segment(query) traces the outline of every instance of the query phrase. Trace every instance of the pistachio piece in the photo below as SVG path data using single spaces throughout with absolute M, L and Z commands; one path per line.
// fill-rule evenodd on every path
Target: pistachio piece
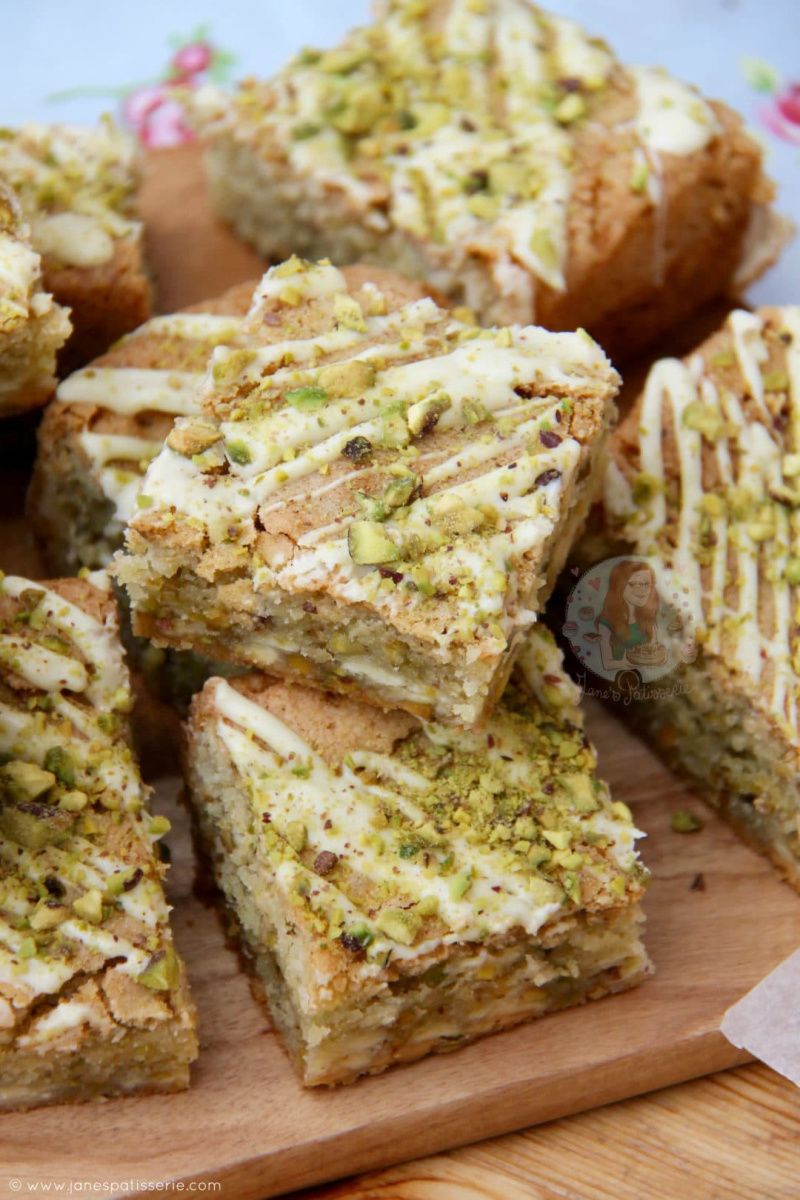
M 69 916 L 69 908 L 55 900 L 50 899 L 41 901 L 29 919 L 29 926 L 36 932 L 40 932 L 57 927 Z
M 699 831 L 703 828 L 704 824 L 703 820 L 690 811 L 683 809 L 673 814 L 671 822 L 671 829 L 677 833 L 691 833 Z
M 543 830 L 542 835 L 556 850 L 564 850 L 568 848 L 570 841 L 570 835 L 568 830 Z
M 528 197 L 530 188 L 530 173 L 527 167 L 521 163 L 506 160 L 502 160 L 491 164 L 489 168 L 489 188 L 494 194 L 505 195 L 509 194 L 521 197 Z
M 377 928 L 388 937 L 403 945 L 412 945 L 422 924 L 422 918 L 412 911 L 396 909 L 383 909 L 375 922 Z
M 462 899 L 470 888 L 472 883 L 471 874 L 467 871 L 456 875 L 450 882 L 449 888 L 451 898 L 455 901 Z
M 118 896 L 125 892 L 130 890 L 141 879 L 143 872 L 140 867 L 129 867 L 129 868 L 116 872 L 108 877 L 106 883 L 106 891 L 111 896 Z
M 301 821 L 292 821 L 287 824 L 286 831 L 286 840 L 293 850 L 300 854 L 307 844 L 307 832 L 306 827 Z
M 683 413 L 682 423 L 686 428 L 698 432 L 709 442 L 716 442 L 722 435 L 725 428 L 725 422 L 720 412 L 708 409 L 700 401 L 694 401 L 686 406 Z
M 547 230 L 542 228 L 536 228 L 533 233 L 530 240 L 530 249 L 546 269 L 555 269 L 559 262 L 559 255 L 551 236 Z
M 412 406 L 407 415 L 408 428 L 414 437 L 427 435 L 436 427 L 442 414 L 451 406 L 452 402 L 449 396 L 445 395 L 432 397 Z
M 412 473 L 391 480 L 384 489 L 381 498 L 386 505 L 391 509 L 402 507 L 406 505 L 419 494 L 422 484 L 422 478 Z
M 649 179 L 649 168 L 647 163 L 643 161 L 636 161 L 633 166 L 630 178 L 630 189 L 635 193 L 642 193 L 646 190 Z
M 388 113 L 388 106 L 380 88 L 373 84 L 354 85 L 354 80 L 348 88 L 341 105 L 335 105 L 329 112 L 330 123 L 340 132 L 347 135 L 356 136 L 368 133 L 379 119 Z
M 351 559 L 358 565 L 374 565 L 397 561 L 400 557 L 400 550 L 377 521 L 361 520 L 352 523 L 348 530 L 348 548 Z
M 167 446 L 175 452 L 187 457 L 191 457 L 204 452 L 220 439 L 221 433 L 219 429 L 209 422 L 198 420 L 185 420 L 175 425 L 166 440 Z
M 320 385 L 330 396 L 344 398 L 357 396 L 373 386 L 375 381 L 375 368 L 373 364 L 358 360 L 350 360 L 332 364 L 321 369 L 318 377 Z
M 103 918 L 103 895 L 98 888 L 92 888 L 72 902 L 72 908 L 76 915 L 80 918 L 94 924 L 99 924 Z
M 725 515 L 727 508 L 725 501 L 722 497 L 715 493 L 706 493 L 701 499 L 701 506 L 705 513 L 714 518 L 718 518 Z
M 53 746 L 47 752 L 44 759 L 44 766 L 47 771 L 53 773 L 60 784 L 67 788 L 74 788 L 76 780 L 74 763 L 68 751 L 62 746 Z
M 334 297 L 334 315 L 340 327 L 350 329 L 361 333 L 367 332 L 368 328 L 360 304 L 352 297 L 343 293 L 336 293 Z
M 212 369 L 212 378 L 215 383 L 223 386 L 233 382 L 256 358 L 256 352 L 244 349 L 230 349 L 219 347 L 215 351 Z
M 13 760 L 0 768 L 0 796 L 6 796 L 13 802 L 32 801 L 37 799 L 52 788 L 56 782 L 56 775 L 50 770 L 44 770 L 35 764 Z
M 793 586 L 800 584 L 800 558 L 796 557 L 790 557 L 787 561 L 784 574 L 788 583 Z
M 343 448 L 342 454 L 355 463 L 361 463 L 369 460 L 373 453 L 373 447 L 367 438 L 359 435 L 348 441 Z
M 170 946 L 153 954 L 147 965 L 137 977 L 137 982 L 152 990 L 159 991 L 168 991 L 174 989 L 180 981 L 180 972 L 177 957 Z
M 371 496 L 361 490 L 357 490 L 355 494 L 358 501 L 361 512 L 366 520 L 374 522 L 380 522 L 384 521 L 388 518 L 390 510 L 381 497 Z
M 327 647 L 333 654 L 340 655 L 359 655 L 365 653 L 366 647 L 362 644 L 353 640 L 345 633 L 341 632 L 337 632 L 330 637 L 327 643 Z
M 415 564 L 410 572 L 411 578 L 416 587 L 417 591 L 427 596 L 435 595 L 436 589 L 428 571 L 422 564 Z
M 576 774 L 567 777 L 564 781 L 566 787 L 569 792 L 576 811 L 583 813 L 593 812 L 601 807 L 591 779 L 585 774 Z
M 492 221 L 496 217 L 500 209 L 500 200 L 497 196 L 493 196 L 480 192 L 472 196 L 467 200 L 467 206 L 471 213 L 480 219 Z
M 70 790 L 61 794 L 58 798 L 58 807 L 68 812 L 80 812 L 85 808 L 88 802 L 88 797 L 86 793 L 80 790 Z
M 39 640 L 42 647 L 54 653 L 64 656 L 71 656 L 73 651 L 69 642 L 64 639 L 54 635 L 45 635 Z
M 765 374 L 763 379 L 765 391 L 782 392 L 787 390 L 789 386 L 789 380 L 787 372 L 782 370 L 775 370 Z
M 558 122 L 566 125 L 573 123 L 583 117 L 587 111 L 586 101 L 578 92 L 572 92 L 565 97 L 556 107 L 553 114 Z
M 429 507 L 433 521 L 444 529 L 450 535 L 461 535 L 469 533 L 484 523 L 484 515 L 477 509 L 467 504 L 457 496 L 447 493 L 442 493 L 431 498 Z
M 285 396 L 286 402 L 300 412 L 315 411 L 323 407 L 328 398 L 328 392 L 323 388 L 312 386 L 306 386 L 286 391 Z
M 324 52 L 318 61 L 319 69 L 328 74 L 348 74 L 355 70 L 367 58 L 364 50 L 343 47 Z
M 251 454 L 249 449 L 245 442 L 241 440 L 235 440 L 226 443 L 225 448 L 226 453 L 231 462 L 241 466 L 247 466 L 251 461 Z

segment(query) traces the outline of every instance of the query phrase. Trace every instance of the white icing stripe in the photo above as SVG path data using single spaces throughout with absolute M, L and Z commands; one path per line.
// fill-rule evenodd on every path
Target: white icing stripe
M 383 232 L 399 231 L 425 243 L 428 257 L 454 271 L 473 254 L 486 261 L 501 295 L 534 305 L 537 282 L 562 291 L 566 285 L 567 215 L 572 188 L 575 130 L 591 119 L 597 96 L 604 105 L 603 89 L 618 66 L 606 46 L 568 18 L 544 13 L 526 0 L 450 0 L 433 14 L 427 7 L 383 6 L 376 26 L 352 32 L 334 56 L 347 62 L 343 74 L 331 63 L 331 53 L 292 61 L 269 85 L 245 84 L 243 103 L 209 88 L 199 90 L 194 112 L 209 133 L 257 157 L 286 158 L 295 174 L 312 180 L 319 193 L 345 192 L 366 227 Z M 699 152 L 720 129 L 714 113 L 696 91 L 653 68 L 634 68 L 637 109 L 633 122 L 651 159 L 660 151 L 682 156 Z M 293 275 L 279 282 L 291 289 Z
M 191 415 L 199 412 L 198 384 L 202 376 L 198 374 L 165 370 L 105 367 L 101 368 L 87 368 L 70 376 L 59 385 L 55 400 L 65 403 L 95 404 L 102 408 L 126 415 L 131 415 L 144 411 L 154 411 L 177 415 Z
M 21 1050 L 46 1045 L 51 1041 L 69 1031 L 85 1025 L 105 1030 L 110 1024 L 110 1018 L 86 1003 L 76 1000 L 69 1000 L 59 1004 L 54 1008 L 37 1017 L 32 1024 L 29 1032 L 18 1037 L 16 1044 Z
M 85 667 L 80 663 L 62 654 L 56 653 L 19 636 L 4 634 L 0 636 L 0 661 L 33 686 L 46 691 L 64 689 L 82 693 L 88 683 L 88 676 Z
M 138 463 L 152 459 L 160 450 L 162 443 L 151 439 L 124 435 L 99 434 L 83 430 L 79 437 L 80 444 L 96 469 L 114 461 L 130 461 Z
M 137 329 L 130 336 L 152 335 L 198 341 L 219 341 L 228 342 L 236 340 L 241 333 L 243 325 L 243 317 L 199 312 L 191 313 L 176 313 L 152 318 Z
M 249 729 L 284 758 L 293 756 L 301 760 L 310 759 L 314 756 L 310 746 L 285 726 L 282 722 L 263 707 L 252 701 L 223 681 L 218 681 L 215 691 L 215 705 L 222 716 Z
M 764 402 L 764 387 L 761 371 L 762 364 L 770 357 L 768 350 L 761 337 L 763 323 L 759 315 L 742 310 L 738 310 L 731 314 L 728 320 L 733 336 L 734 346 L 738 365 L 747 385 L 748 391 L 757 404 L 762 414 L 766 413 Z
M 436 896 L 439 913 L 459 940 L 473 940 L 486 935 L 484 926 L 490 922 L 494 933 L 520 925 L 534 935 L 562 906 L 557 902 L 537 906 L 525 876 L 509 873 L 501 857 L 487 845 L 473 847 L 464 836 L 452 831 L 445 841 L 454 852 L 460 870 L 470 873 L 469 897 L 455 898 L 450 877 L 426 871 L 397 852 L 402 843 L 430 821 L 429 815 L 402 791 L 365 782 L 348 765 L 335 773 L 302 742 L 301 765 L 309 774 L 301 776 L 280 765 L 271 748 L 281 754 L 297 740 L 294 734 L 273 716 L 264 724 L 264 709 L 241 696 L 231 705 L 230 693 L 234 691 L 225 681 L 217 680 L 214 689 L 214 703 L 218 710 L 237 711 L 245 732 L 219 722 L 216 729 L 239 773 L 253 782 L 252 803 L 256 814 L 269 813 L 269 824 L 284 838 L 292 821 L 305 825 L 307 844 L 314 850 L 327 850 L 349 859 L 358 871 L 378 884 L 385 873 L 378 855 L 366 845 L 357 849 L 356 831 L 370 830 L 378 801 L 384 801 L 405 817 L 403 828 L 388 827 L 379 834 L 386 853 L 392 855 L 392 877 L 408 894 Z M 383 755 L 372 754 L 368 765 L 391 783 L 397 784 L 397 765 Z M 267 751 L 246 734 L 249 729 L 258 737 L 276 731 L 276 746 L 266 736 Z M 391 942 L 396 956 L 418 956 L 421 947 L 407 948 Z M 331 813 L 332 823 L 326 828 L 322 813 Z M 353 917 L 366 917 L 350 902 Z M 431 850 L 431 857 L 444 858 L 446 852 Z M 258 786 L 258 779 L 268 780 L 268 786 Z
M 635 81 L 639 106 L 636 122 L 637 133 L 645 146 L 656 152 L 684 156 L 698 152 L 721 130 L 713 111 L 696 90 L 668 75 L 663 69 L 650 67 L 631 67 L 630 72 Z
M 18 954 L 27 934 L 12 927 L 0 916 L 0 983 L 29 990 L 32 995 L 56 993 L 79 969 L 63 959 L 53 958 L 43 959 L 38 957 L 20 958 Z
M 19 597 L 22 592 L 34 588 L 44 594 L 38 605 L 47 620 L 74 642 L 86 662 L 93 665 L 94 671 L 85 689 L 86 696 L 95 707 L 109 706 L 118 690 L 127 688 L 128 679 L 117 634 L 116 619 L 112 618 L 106 626 L 79 607 L 72 604 L 56 593 L 20 577 L 6 576 L 3 580 L 0 589 L 12 596 Z
M 651 369 L 642 400 L 639 433 L 640 468 L 648 484 L 648 501 L 638 512 L 620 475 L 605 494 L 606 507 L 626 525 L 638 552 L 668 557 L 686 593 L 695 627 L 704 630 L 708 653 L 724 653 L 731 665 L 761 687 L 767 670 L 771 670 L 770 710 L 796 731 L 798 722 L 797 681 L 793 662 L 791 581 L 800 559 L 800 517 L 795 506 L 779 503 L 785 493 L 793 494 L 798 476 L 788 469 L 787 444 L 796 459 L 800 426 L 800 308 L 779 309 L 779 323 L 792 337 L 787 349 L 790 436 L 781 433 L 768 406 L 763 369 L 769 358 L 761 315 L 738 311 L 728 318 L 737 366 L 755 414 L 729 388 L 717 388 L 698 355 L 687 366 L 676 360 L 662 360 Z M 668 509 L 663 443 L 669 426 L 673 426 L 678 457 L 679 501 Z M 716 500 L 707 501 L 708 486 L 703 474 L 703 429 L 714 448 L 718 484 L 713 488 Z M 669 520 L 674 523 L 669 546 L 662 539 Z M 745 515 L 737 515 L 736 505 L 744 506 Z M 700 537 L 705 522 L 710 536 Z M 771 385 L 782 391 L 782 380 Z M 701 567 L 708 568 L 708 583 Z
M 111 260 L 114 253 L 114 241 L 97 217 L 72 212 L 65 212 L 49 215 L 32 217 L 32 239 L 39 253 L 48 258 L 53 258 L 62 263 L 83 268 L 99 266 Z
M 146 464 L 160 452 L 163 442 L 122 435 L 107 435 L 83 431 L 79 436 L 79 442 L 84 452 L 90 460 L 95 476 L 104 496 L 113 504 L 116 519 L 122 527 L 129 521 L 134 512 L 136 497 L 140 490 Z M 127 466 L 106 466 L 108 462 L 123 463 Z

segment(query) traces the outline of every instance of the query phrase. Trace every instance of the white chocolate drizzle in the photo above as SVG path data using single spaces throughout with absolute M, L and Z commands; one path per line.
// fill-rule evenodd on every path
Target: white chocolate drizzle
M 445 832 L 435 830 L 432 809 L 437 783 L 394 755 L 353 748 L 335 770 L 284 722 L 219 678 L 206 687 L 217 715 L 216 732 L 230 761 L 247 788 L 257 830 L 269 829 L 268 844 L 281 843 L 277 859 L 266 854 L 277 887 L 296 894 L 300 880 L 337 929 L 367 926 L 372 932 L 367 965 L 382 962 L 389 948 L 395 958 L 422 956 L 439 945 L 467 942 L 521 928 L 533 937 L 563 909 L 564 899 L 551 880 L 534 871 L 498 837 L 479 838 L 456 819 Z M 483 756 L 487 767 L 480 780 L 499 793 L 508 785 L 524 787 L 531 774 L 524 726 L 512 724 L 500 708 L 478 734 L 425 725 L 426 739 L 448 760 L 461 754 Z M 348 863 L 357 874 L 379 888 L 386 878 L 413 909 L 418 902 L 436 912 L 445 929 L 438 939 L 418 939 L 413 946 L 401 944 L 365 912 L 343 882 L 339 887 L 308 866 L 323 850 Z M 627 872 L 635 864 L 634 830 L 626 814 L 612 813 L 606 789 L 596 784 L 597 802 L 574 829 L 575 841 L 602 829 L 610 844 L 608 865 Z M 575 693 L 564 673 L 561 658 L 547 632 L 537 629 L 531 641 L 544 643 L 528 657 L 529 684 L 546 687 L 538 672 L 546 666 L 550 682 L 564 685 L 556 720 L 565 730 L 575 714 Z M 292 830 L 302 827 L 305 864 L 291 848 Z M 421 838 L 428 848 L 418 856 L 413 844 Z M 513 851 L 524 856 L 529 843 L 522 842 Z
M 176 371 L 158 368 L 90 367 L 77 371 L 61 383 L 55 394 L 59 403 L 95 405 L 106 411 L 132 417 L 144 412 L 157 412 L 178 416 L 190 416 L 199 412 L 198 390 L 203 377 L 202 372 Z M 78 438 L 95 480 L 106 499 L 112 504 L 116 521 L 122 527 L 130 520 L 146 466 L 161 450 L 162 441 L 135 436 L 97 433 L 84 429 Z M 152 318 L 129 335 L 127 340 L 145 337 L 164 338 L 172 348 L 176 341 L 207 343 L 209 355 L 222 343 L 235 345 L 242 334 L 243 318 L 229 315 L 198 312 L 179 313 Z
M 361 331 L 324 329 L 313 338 L 248 349 L 242 366 L 240 349 L 217 348 L 202 399 L 206 413 L 214 410 L 221 375 L 227 389 L 241 387 L 249 405 L 263 395 L 269 399 L 250 416 L 243 409 L 218 422 L 228 457 L 227 473 L 216 472 L 210 488 L 204 464 L 166 447 L 149 465 L 143 488 L 150 502 L 144 518 L 133 515 L 134 529 L 160 515 L 204 529 L 212 543 L 230 539 L 232 527 L 246 544 L 255 537 L 257 517 L 264 528 L 292 502 L 305 503 L 327 491 L 326 475 L 355 437 L 380 447 L 393 429 L 408 450 L 398 454 L 396 468 L 419 476 L 418 495 L 384 517 L 383 532 L 397 545 L 399 559 L 413 543 L 412 561 L 424 563 L 434 589 L 450 593 L 451 615 L 432 634 L 444 657 L 454 640 L 469 644 L 468 653 L 476 658 L 501 650 L 512 630 L 535 620 L 517 597 L 514 567 L 555 535 L 583 453 L 581 443 L 566 432 L 564 416 L 587 388 L 613 388 L 616 380 L 602 351 L 584 334 L 550 333 L 534 327 L 481 331 L 464 325 L 424 299 L 387 316 L 360 315 Z M 253 565 L 254 590 L 325 591 L 344 602 L 368 604 L 390 619 L 399 610 L 425 612 L 426 596 L 418 590 L 388 591 L 379 571 L 357 565 L 349 552 L 349 529 L 363 515 L 353 497 L 332 524 L 322 524 L 299 537 L 291 562 Z M 255 295 L 251 324 L 266 298 L 277 304 L 299 286 L 305 298 L 347 297 L 345 280 L 336 269 L 324 264 L 293 271 L 274 267 Z M 350 338 L 345 368 L 368 365 L 375 370 L 351 396 L 327 396 L 322 385 L 328 365 L 324 355 L 343 332 Z M 437 429 L 460 435 L 452 448 L 431 458 L 417 438 L 428 406 L 440 404 Z M 459 507 L 470 527 L 447 537 L 436 535 L 447 505 Z M 291 404 L 296 391 L 316 388 L 326 400 L 309 411 Z M 458 483 L 467 469 L 481 472 Z M 265 629 L 262 642 L 271 646 L 271 632 Z M 307 491 L 295 490 L 306 479 Z
M 660 67 L 630 67 L 636 85 L 639 104 L 636 127 L 639 138 L 649 150 L 679 156 L 686 156 L 702 150 L 720 130 L 719 124 L 711 108 L 695 89 L 673 78 Z
M 591 118 L 592 106 L 618 68 L 608 47 L 569 19 L 544 13 L 525 0 L 451 0 L 436 6 L 436 14 L 407 0 L 384 3 L 376 26 L 353 31 L 339 49 L 323 54 L 305 52 L 268 84 L 247 83 L 240 97 L 227 98 L 213 87 L 200 90 L 193 104 L 198 122 L 212 138 L 227 132 L 254 151 L 284 156 L 294 170 L 326 188 L 345 193 L 369 228 L 390 234 L 397 229 L 424 243 L 429 259 L 467 264 L 474 255 L 486 260 L 502 295 L 518 294 L 530 300 L 533 320 L 536 283 L 563 291 L 568 252 L 568 207 L 571 196 L 575 129 Z M 633 122 L 643 145 L 655 154 L 689 155 L 698 152 L 719 129 L 712 111 L 695 91 L 653 68 L 634 68 L 638 109 Z
M 741 395 L 722 385 L 711 363 L 698 354 L 687 363 L 663 359 L 650 370 L 642 401 L 638 434 L 639 460 L 646 498 L 637 504 L 631 487 L 617 467 L 612 470 L 604 495 L 606 511 L 639 553 L 662 557 L 685 589 L 694 628 L 707 653 L 721 655 L 763 693 L 771 715 L 798 734 L 798 658 L 795 650 L 793 602 L 800 577 L 800 497 L 795 486 L 800 469 L 800 308 L 774 309 L 769 336 L 786 335 L 786 373 L 763 374 L 770 357 L 765 315 L 736 311 L 727 320 L 732 352 L 722 351 L 722 366 L 735 366 L 742 380 Z M 663 444 L 673 429 L 678 458 L 676 502 L 674 482 L 666 478 Z M 716 481 L 711 487 L 703 467 L 704 445 L 706 458 L 712 445 Z

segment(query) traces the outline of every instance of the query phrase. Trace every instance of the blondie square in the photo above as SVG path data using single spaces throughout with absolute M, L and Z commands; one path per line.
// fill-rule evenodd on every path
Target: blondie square
M 595 754 L 582 730 L 576 689 L 563 672 L 559 653 L 546 630 L 535 626 L 502 702 L 479 732 L 456 731 L 398 711 L 383 713 L 357 701 L 254 674 L 231 682 L 213 678 L 195 699 L 186 735 L 186 776 L 200 836 L 282 1038 L 305 1085 L 336 1084 L 441 1051 L 551 1011 L 631 987 L 650 971 L 642 941 L 640 899 L 647 876 L 635 850 L 630 813 L 595 776 Z
M 687 358 L 657 361 L 632 412 L 612 438 L 612 459 L 606 480 L 601 522 L 592 539 L 592 554 L 633 552 L 667 568 L 686 601 L 685 626 L 677 635 L 692 650 L 680 671 L 684 688 L 665 688 L 639 706 L 639 718 L 662 751 L 696 780 L 701 790 L 748 838 L 765 850 L 796 885 L 800 887 L 800 730 L 798 724 L 800 648 L 800 307 L 732 312 L 720 329 Z
M 0 183 L 0 417 L 12 415 L 43 405 L 51 396 L 56 384 L 56 354 L 70 334 L 69 316 L 44 289 L 40 257 L 31 246 L 30 233 L 15 195 Z
M 657 68 L 621 66 L 607 46 L 567 18 L 545 12 L 526 0 L 385 0 L 371 26 L 355 30 L 333 51 L 304 50 L 270 81 L 246 79 L 232 95 L 213 88 L 198 91 L 192 106 L 200 135 L 206 141 L 212 198 L 219 215 L 275 262 L 291 253 L 381 263 L 435 284 L 457 304 L 470 305 L 484 324 L 538 324 L 557 331 L 586 327 L 615 361 L 630 358 L 641 345 L 713 299 L 753 280 L 777 255 L 786 231 L 769 207 L 773 187 L 762 171 L 762 151 L 735 113 Z
M 116 627 L 116 607 L 104 574 L 85 579 L 40 583 L 9 575 L 0 581 L 0 1111 L 130 1093 L 175 1091 L 189 1085 L 189 1064 L 197 1055 L 196 1019 L 182 963 L 173 946 L 156 842 L 170 824 L 149 812 L 147 794 L 131 751 L 127 717 L 132 700 Z
M 134 140 L 105 120 L 96 130 L 66 125 L 25 124 L 17 130 L 0 130 L 0 179 L 16 193 L 31 230 L 33 248 L 41 255 L 45 288 L 58 302 L 71 310 L 73 333 L 59 360 L 60 374 L 75 369 L 105 351 L 114 341 L 146 320 L 150 311 L 150 285 L 143 258 L 142 226 L 135 214 L 135 193 L 139 181 Z
M 439 307 L 431 297 L 408 299 L 410 286 L 294 259 L 268 272 L 256 292 L 241 348 L 215 350 L 200 418 L 178 420 L 161 454 L 151 461 L 127 535 L 127 550 L 114 567 L 132 600 L 134 631 L 161 645 L 187 649 L 438 719 L 472 725 L 501 694 L 522 636 L 536 618 L 581 524 L 600 476 L 595 470 L 612 419 L 618 378 L 602 351 L 586 334 L 553 334 L 531 326 L 481 330 Z
M 256 283 L 236 285 L 221 296 L 178 313 L 152 318 L 87 366 L 62 380 L 38 430 L 38 450 L 26 510 L 50 571 L 66 575 L 106 566 L 122 544 L 124 527 L 132 515 L 147 463 L 159 453 L 177 415 L 197 415 L 200 411 L 199 391 L 212 350 L 220 344 L 236 344 Z

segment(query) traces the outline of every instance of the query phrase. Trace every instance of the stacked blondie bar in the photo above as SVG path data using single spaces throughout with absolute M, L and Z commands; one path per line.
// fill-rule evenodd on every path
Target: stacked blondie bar
M 282 1031 L 306 1084 L 343 1082 L 563 1006 L 631 986 L 649 970 L 640 936 L 643 871 L 636 854 L 630 814 L 595 776 L 595 759 L 557 649 L 537 617 L 600 479 L 597 464 L 611 424 L 618 377 L 590 337 L 526 328 L 479 329 L 387 272 L 351 271 L 294 258 L 270 270 L 256 289 L 237 344 L 215 349 L 195 415 L 179 419 L 146 474 L 115 570 L 131 596 L 134 631 L 161 645 L 225 658 L 262 673 L 209 681 L 194 703 L 187 730 L 186 775 L 201 838 Z

